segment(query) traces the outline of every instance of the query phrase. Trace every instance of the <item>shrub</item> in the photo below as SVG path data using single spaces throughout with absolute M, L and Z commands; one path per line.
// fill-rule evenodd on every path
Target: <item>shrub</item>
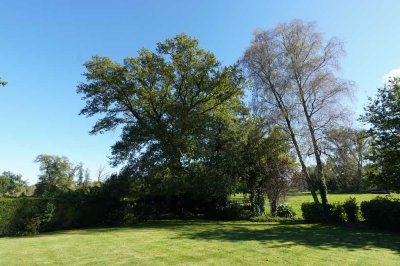
M 313 203 L 306 202 L 301 204 L 302 215 L 305 221 L 310 222 L 322 222 L 324 219 L 324 211 L 322 207 L 322 205 Z
M 294 218 L 296 216 L 296 212 L 290 206 L 286 204 L 279 204 L 277 208 L 276 213 L 278 217 L 289 218 Z
M 209 218 L 225 220 L 237 220 L 248 219 L 251 217 L 252 213 L 250 209 L 245 206 L 243 206 L 236 202 L 228 202 L 225 204 L 221 205 L 217 205 L 213 211 L 209 211 L 206 213 L 206 217 Z
M 365 201 L 361 203 L 361 211 L 364 218 L 367 223 L 373 226 L 377 227 L 396 231 L 400 231 L 400 200 L 387 197 L 378 197 L 370 201 Z
M 344 210 L 346 214 L 348 224 L 349 223 L 353 223 L 358 221 L 359 207 L 357 203 L 356 198 L 352 197 L 345 201 L 345 202 L 343 205 Z
M 11 199 L 0 199 L 0 236 L 19 235 L 26 235 L 35 234 L 46 229 L 47 226 L 53 218 L 54 206 L 46 200 L 35 198 L 15 198 Z
M 332 204 L 328 204 L 327 207 L 327 211 L 325 211 L 325 221 L 331 223 L 341 224 L 346 223 L 346 213 L 345 213 L 343 205 L 339 203 L 334 203 Z
M 301 207 L 304 220 L 308 222 L 335 223 L 346 223 L 346 216 L 344 210 L 343 205 L 336 203 L 332 204 L 328 204 L 325 211 L 321 204 L 309 203 L 303 203 Z

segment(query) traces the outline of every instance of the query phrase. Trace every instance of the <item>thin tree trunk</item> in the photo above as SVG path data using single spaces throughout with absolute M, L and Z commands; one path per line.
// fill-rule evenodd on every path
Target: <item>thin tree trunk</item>
M 317 141 L 313 124 L 311 120 L 311 118 L 307 108 L 305 99 L 304 98 L 304 94 L 303 89 L 301 85 L 297 79 L 302 106 L 305 114 L 305 115 L 312 142 L 313 149 L 317 166 L 317 177 L 319 184 L 321 200 L 324 207 L 328 204 L 328 194 L 326 182 L 324 175 L 320 149 L 319 149 Z
M 313 183 L 311 179 L 301 153 L 300 148 L 297 141 L 296 136 L 292 127 L 287 110 L 286 109 L 282 102 L 282 100 L 279 95 L 272 86 L 272 91 L 280 109 L 283 114 L 286 123 L 294 146 L 299 160 L 301 165 L 302 171 L 303 174 L 310 189 L 314 202 L 318 204 L 319 200 Z

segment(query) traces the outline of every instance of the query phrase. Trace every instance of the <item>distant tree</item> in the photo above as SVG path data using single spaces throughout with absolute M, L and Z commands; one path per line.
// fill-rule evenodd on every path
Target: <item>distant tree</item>
M 90 176 L 89 169 L 85 169 L 83 163 L 81 162 L 74 166 L 74 175 L 76 180 L 76 184 L 78 187 L 78 188 L 91 186 L 90 185 Z
M 372 152 L 369 158 L 372 162 L 369 166 L 369 177 L 372 183 L 383 189 L 396 191 L 400 191 L 400 78 L 393 78 L 382 88 L 378 89 L 378 93 L 375 99 L 369 99 L 370 103 L 365 109 L 365 113 L 360 119 L 372 127 L 368 131 L 372 139 L 371 148 Z
M 3 172 L 0 176 L 0 197 L 5 196 L 17 196 L 24 192 L 26 190 L 27 186 L 27 182 L 23 180 L 21 175 L 18 175 L 8 171 L 9 172 Z
M 333 184 L 330 189 L 346 191 L 360 192 L 361 184 L 363 178 L 365 163 L 369 152 L 370 140 L 365 130 L 358 130 L 346 127 L 331 129 L 326 135 L 326 144 L 325 153 L 328 157 L 326 164 L 328 183 Z
M 102 165 L 101 165 L 97 168 L 96 173 L 96 180 L 99 184 L 100 183 L 109 177 L 110 173 L 107 170 L 106 166 Z
M 339 67 L 339 60 L 343 52 L 342 43 L 335 39 L 324 42 L 322 34 L 316 31 L 314 24 L 295 20 L 289 23 L 280 24 L 270 31 L 256 31 L 250 47 L 246 50 L 242 61 L 248 72 L 254 88 L 253 94 L 255 110 L 262 114 L 274 115 L 279 123 L 286 128 L 290 136 L 304 175 L 309 185 L 315 202 L 318 202 L 313 183 L 307 169 L 306 162 L 309 151 L 309 146 L 316 165 L 316 171 L 317 183 L 323 205 L 328 204 L 327 189 L 323 169 L 323 164 L 320 141 L 324 132 L 344 116 L 340 103 L 343 97 L 351 87 L 349 82 L 339 79 L 336 75 L 336 71 Z
M 40 195 L 51 195 L 55 194 L 59 192 L 64 192 L 73 189 L 74 185 L 74 181 L 75 169 L 74 165 L 70 162 L 68 158 L 64 156 L 62 157 L 58 156 L 46 155 L 40 155 L 36 157 L 35 162 L 39 163 L 41 172 L 39 176 L 39 180 L 36 186 L 35 194 Z
M 0 77 L 0 86 L 4 86 L 7 85 L 7 82 L 6 82 L 2 80 L 1 79 Z

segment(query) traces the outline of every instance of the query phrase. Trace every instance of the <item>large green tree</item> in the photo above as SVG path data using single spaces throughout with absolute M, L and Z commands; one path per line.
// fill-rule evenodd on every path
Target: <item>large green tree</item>
M 400 78 L 393 78 L 382 88 L 378 89 L 378 93 L 375 99 L 370 99 L 370 103 L 365 109 L 365 113 L 360 119 L 370 125 L 369 133 L 372 139 L 372 153 L 369 158 L 372 162 L 369 167 L 369 176 L 372 183 L 381 188 L 396 191 L 400 191 Z
M 99 117 L 90 133 L 95 134 L 114 129 L 118 127 L 122 129 L 121 139 L 112 147 L 112 159 L 114 165 L 122 164 L 147 180 L 146 185 L 161 193 L 178 194 L 191 190 L 200 193 L 199 187 L 204 187 L 208 194 L 213 194 L 212 190 L 217 187 L 224 188 L 219 182 L 224 179 L 220 172 L 231 168 L 221 163 L 221 156 L 224 156 L 224 147 L 230 147 L 227 143 L 233 135 L 226 134 L 233 126 L 244 109 L 240 99 L 243 94 L 243 78 L 237 66 L 223 67 L 213 54 L 200 48 L 197 40 L 182 34 L 157 44 L 155 52 L 145 49 L 140 50 L 138 56 L 125 58 L 122 64 L 105 57 L 96 56 L 86 63 L 85 82 L 79 84 L 77 92 L 83 95 L 86 105 L 81 111 L 81 115 Z

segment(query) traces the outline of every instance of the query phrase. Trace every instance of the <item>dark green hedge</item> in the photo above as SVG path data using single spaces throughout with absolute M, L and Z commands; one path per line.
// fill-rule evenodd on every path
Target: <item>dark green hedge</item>
M 400 200 L 386 197 L 378 197 L 370 201 L 366 201 L 361 203 L 361 211 L 365 221 L 369 224 L 380 228 L 387 229 L 395 231 L 400 232 Z
M 323 208 L 321 204 L 311 203 L 303 203 L 301 207 L 302 213 L 304 220 L 308 222 L 325 223 L 332 223 L 341 224 L 347 222 L 346 214 L 342 204 L 337 203 L 333 204 L 328 204 L 326 209 Z
M 90 195 L 85 195 L 78 193 L 70 193 L 54 198 L 35 198 L 31 197 L 9 198 L 0 198 L 0 236 L 7 236 L 35 234 L 39 232 L 71 228 L 77 228 L 100 225 L 106 225 L 114 223 L 117 221 L 122 221 L 122 214 L 123 204 L 118 201 L 114 201 L 108 198 L 104 199 L 98 196 Z
M 47 205 L 47 201 L 37 198 L 2 198 L 0 201 L 0 236 L 17 235 L 21 235 L 35 233 L 44 228 L 49 214 L 52 210 L 51 205 Z

